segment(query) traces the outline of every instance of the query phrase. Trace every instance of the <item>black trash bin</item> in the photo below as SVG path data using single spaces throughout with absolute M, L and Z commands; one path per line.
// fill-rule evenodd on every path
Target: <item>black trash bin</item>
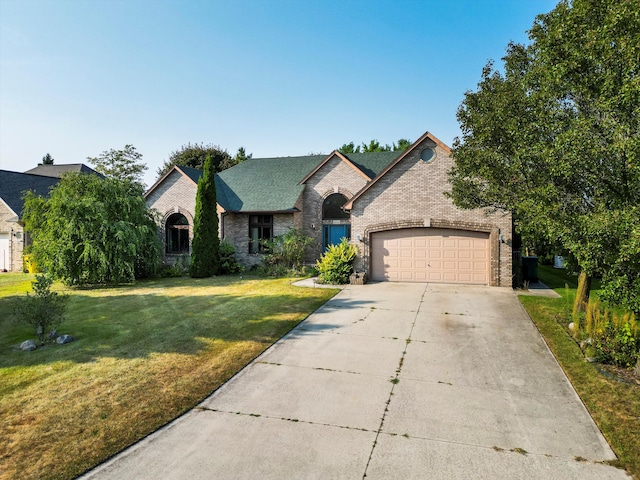
M 538 256 L 522 256 L 523 274 L 523 280 L 529 282 L 537 283 L 539 281 L 538 276 Z

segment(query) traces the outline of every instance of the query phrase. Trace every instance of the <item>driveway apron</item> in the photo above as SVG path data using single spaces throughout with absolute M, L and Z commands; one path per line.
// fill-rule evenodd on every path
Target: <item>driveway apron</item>
M 422 284 L 376 283 L 346 288 L 199 405 L 198 407 L 86 474 L 83 478 L 102 479 L 439 479 L 480 478 L 495 479 L 629 479 L 625 472 L 601 462 L 616 458 L 512 291 L 487 287 Z

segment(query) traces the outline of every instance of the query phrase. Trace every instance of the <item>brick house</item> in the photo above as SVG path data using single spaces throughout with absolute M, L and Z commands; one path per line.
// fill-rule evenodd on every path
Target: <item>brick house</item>
M 443 194 L 450 189 L 446 176 L 453 164 L 449 147 L 427 132 L 403 152 L 381 152 L 362 154 L 345 154 L 335 151 L 328 155 L 247 160 L 217 175 L 216 181 L 220 236 L 234 244 L 239 262 L 249 267 L 262 259 L 260 239 L 277 236 L 295 227 L 315 240 L 315 246 L 309 249 L 305 260 L 311 264 L 321 255 L 327 244 L 334 243 L 345 237 L 360 248 L 355 269 L 367 272 L 372 280 L 477 284 L 512 287 L 512 221 L 509 213 L 459 209 Z M 175 166 L 145 193 L 147 205 L 159 212 L 159 222 L 164 242 L 167 262 L 190 251 L 199 170 Z
M 40 165 L 24 173 L 0 170 L 0 271 L 23 271 L 23 250 L 29 243 L 29 235 L 24 230 L 24 226 L 21 220 L 24 203 L 23 197 L 26 191 L 31 191 L 40 196 L 48 197 L 50 188 L 56 185 L 64 173 L 71 172 L 78 172 L 103 176 L 84 164 L 61 164 L 59 165 Z

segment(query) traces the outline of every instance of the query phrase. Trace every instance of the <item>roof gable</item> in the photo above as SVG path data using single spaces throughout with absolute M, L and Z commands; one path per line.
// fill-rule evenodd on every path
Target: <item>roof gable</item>
M 443 149 L 448 156 L 451 151 L 449 147 L 429 132 L 426 132 L 406 150 L 401 153 L 395 160 L 390 163 L 381 171 L 378 174 L 373 180 L 366 185 L 347 202 L 343 208 L 349 210 L 353 208 L 353 203 L 382 178 L 400 162 L 419 146 L 423 142 L 428 139 L 435 143 L 439 147 Z
M 343 154 L 337 150 L 335 150 L 329 155 L 321 162 L 307 175 L 298 183 L 304 184 L 324 166 L 334 158 L 338 158 L 342 162 L 343 162 L 354 170 L 354 172 L 368 180 L 372 178 L 364 172 Z

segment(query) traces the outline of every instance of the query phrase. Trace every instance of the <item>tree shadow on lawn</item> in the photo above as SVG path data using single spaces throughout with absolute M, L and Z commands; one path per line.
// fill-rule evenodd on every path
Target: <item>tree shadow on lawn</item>
M 74 290 L 65 322 L 59 327 L 58 333 L 74 335 L 76 341 L 63 345 L 53 344 L 28 353 L 15 349 L 21 342 L 34 336 L 29 327 L 12 318 L 13 305 L 20 296 L 0 297 L 0 330 L 4 332 L 0 344 L 0 368 L 18 366 L 34 366 L 59 362 L 90 363 L 105 357 L 130 359 L 135 358 L 148 358 L 151 354 L 171 353 L 197 355 L 217 346 L 222 348 L 226 343 L 247 341 L 263 343 L 267 346 L 275 342 L 328 300 L 326 296 L 262 295 L 251 297 L 236 295 L 171 296 L 153 293 L 97 297 L 83 294 L 78 290 Z M 345 303 L 339 308 L 347 308 Z

